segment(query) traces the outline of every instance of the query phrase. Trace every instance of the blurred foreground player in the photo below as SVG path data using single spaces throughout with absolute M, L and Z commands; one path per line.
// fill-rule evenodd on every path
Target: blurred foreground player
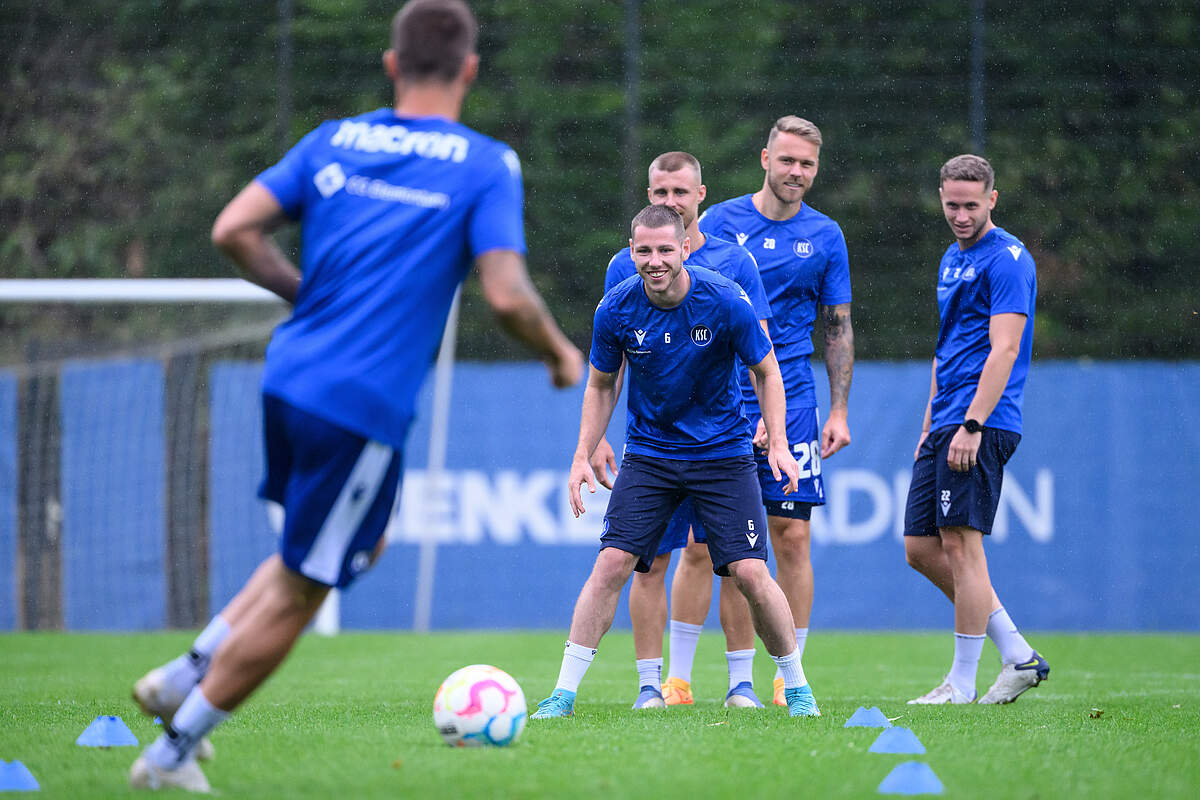
M 957 241 L 948 248 L 939 265 L 937 299 L 941 321 L 932 371 L 930 396 L 916 453 L 905 518 L 906 560 L 947 595 L 955 606 L 955 654 L 951 670 L 941 684 L 909 704 L 962 704 L 976 701 L 976 675 L 984 640 L 990 636 L 1001 654 L 1002 671 L 979 703 L 1008 703 L 1049 676 L 1049 665 L 1024 639 L 999 601 L 990 580 L 982 538 L 991 531 L 1000 496 L 1004 467 L 1021 439 L 1023 390 L 1031 359 L 1036 291 L 1036 264 L 1022 243 L 990 220 L 997 198 L 991 164 L 977 155 L 959 155 L 941 168 L 939 194 L 944 215 Z
M 768 460 L 776 481 L 786 476 L 787 491 L 795 490 L 797 468 L 784 439 L 785 397 L 773 350 L 744 291 L 730 279 L 701 267 L 685 267 L 689 244 L 680 215 L 663 205 L 650 205 L 631 222 L 631 247 L 638 275 L 624 280 L 604 296 L 595 315 L 588 382 L 583 401 L 579 438 L 567 482 L 574 514 L 582 514 L 581 483 L 595 491 L 595 475 L 589 459 L 611 418 L 616 401 L 616 377 L 624 359 L 628 364 L 630 418 L 625 452 L 604 519 L 604 529 L 594 567 L 577 600 L 556 688 L 530 718 L 539 719 L 572 716 L 577 689 L 612 621 L 619 595 L 633 570 L 647 572 L 672 514 L 686 497 L 691 499 L 695 516 L 704 527 L 715 573 L 732 577 L 749 602 L 757 632 L 784 674 L 790 715 L 819 716 L 790 627 L 787 600 L 767 570 L 763 510 L 747 421 L 733 377 L 741 363 L 755 371 L 768 435 Z
M 693 703 L 690 679 L 697 642 L 711 603 L 712 567 L 702 525 L 695 521 L 691 501 L 685 501 L 671 518 L 648 573 L 634 573 L 630 589 L 629 607 L 633 630 L 638 687 L 634 708 L 645 709 Z M 701 232 L 698 227 L 699 207 L 706 194 L 699 161 L 689 153 L 674 150 L 657 156 L 648 168 L 648 196 L 650 204 L 666 206 L 680 214 L 690 246 L 686 265 L 705 267 L 734 281 L 745 291 L 765 332 L 771 313 L 754 258 L 741 246 Z M 729 681 L 725 706 L 763 708 L 753 689 L 754 627 L 747 605 L 731 579 L 721 578 L 720 621 L 725 634 Z M 675 549 L 683 549 L 670 600 L 670 671 L 666 683 L 661 682 L 663 634 L 669 617 L 665 576 Z M 628 246 L 612 257 L 605 274 L 605 292 L 638 273 Z M 617 474 L 615 454 L 603 436 L 590 459 L 598 481 L 607 488 L 613 488 L 608 473 Z M 745 365 L 736 368 L 733 379 L 740 388 Z
M 399 489 L 403 446 L 420 384 L 435 355 L 454 293 L 473 265 L 501 326 L 544 358 L 556 387 L 571 386 L 582 376 L 582 354 L 562 335 L 527 276 L 523 253 L 522 186 L 517 158 L 508 147 L 457 123 L 462 101 L 477 72 L 476 21 L 462 0 L 410 0 L 395 17 L 384 66 L 395 88 L 395 107 L 321 125 L 232 200 L 214 223 L 213 240 L 254 281 L 294 303 L 294 313 L 276 332 L 267 350 L 263 389 L 267 473 L 260 494 L 286 511 L 279 552 L 262 563 L 241 591 L 199 636 L 192 651 L 138 680 L 133 695 L 145 712 L 162 716 L 166 731 L 136 759 L 129 777 L 134 788 L 210 790 L 195 760 L 198 744 L 279 666 L 332 587 L 348 587 L 380 554 L 384 530 Z M 298 272 L 272 241 L 269 232 L 289 218 L 302 222 L 302 269 Z

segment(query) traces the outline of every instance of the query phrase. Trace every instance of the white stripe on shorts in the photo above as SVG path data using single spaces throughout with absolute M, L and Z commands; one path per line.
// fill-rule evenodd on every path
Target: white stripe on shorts
M 367 441 L 300 568 L 301 573 L 314 580 L 334 586 L 340 577 L 342 565 L 348 548 L 378 493 L 394 453 L 394 448 L 375 441 Z

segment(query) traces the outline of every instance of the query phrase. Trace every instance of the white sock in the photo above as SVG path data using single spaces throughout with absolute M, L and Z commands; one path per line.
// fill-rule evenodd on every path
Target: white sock
M 780 657 L 772 656 L 784 681 L 785 688 L 798 688 L 807 685 L 806 677 L 803 670 L 799 648 L 796 648 L 792 653 Z
M 573 693 L 577 691 L 578 687 L 591 664 L 597 650 L 574 643 L 567 640 L 559 675 L 556 685 L 556 689 L 563 689 Z
M 955 632 L 955 654 L 953 664 L 947 680 L 951 685 L 969 698 L 974 698 L 976 694 L 976 680 L 977 670 L 982 651 L 983 645 L 987 637 L 983 635 L 968 635 Z
M 809 630 L 806 626 L 805 628 L 795 628 L 797 647 L 800 653 L 802 659 Z M 781 672 L 777 669 L 775 676 L 776 680 L 781 677 Z
M 669 678 L 677 678 L 690 683 L 693 664 L 698 641 L 703 625 L 690 624 L 672 619 L 670 623 L 669 642 L 669 655 L 670 659 Z
M 218 614 L 208 624 L 195 640 L 190 650 L 167 664 L 164 668 L 167 681 L 177 693 L 185 695 L 203 678 L 206 673 L 212 657 L 230 632 L 230 625 Z
M 756 652 L 754 648 L 746 650 L 726 651 L 725 655 L 727 660 L 729 676 L 729 689 L 731 690 L 743 682 L 753 682 L 753 662 Z
M 987 636 L 997 645 L 1003 664 L 1014 664 L 1028 662 L 1033 656 L 1033 649 L 1020 633 L 1004 608 L 1000 607 L 989 616 L 987 627 Z
M 164 769 L 175 769 L 191 758 L 197 744 L 218 725 L 230 716 L 230 712 L 222 711 L 211 704 L 198 686 L 193 688 L 176 713 L 171 724 L 165 726 L 164 733 L 147 748 L 145 755 L 151 762 Z
M 638 659 L 635 661 L 638 677 L 638 690 L 640 691 L 642 687 L 648 686 L 661 691 L 661 673 L 664 659 L 660 658 Z

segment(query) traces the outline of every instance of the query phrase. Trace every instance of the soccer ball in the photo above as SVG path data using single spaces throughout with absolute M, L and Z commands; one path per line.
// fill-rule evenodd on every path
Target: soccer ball
M 445 679 L 434 698 L 433 713 L 434 723 L 446 743 L 452 746 L 506 746 L 515 741 L 525 727 L 527 716 L 526 700 L 520 687 L 514 679 L 504 671 L 490 665 L 471 665 L 458 670 Z

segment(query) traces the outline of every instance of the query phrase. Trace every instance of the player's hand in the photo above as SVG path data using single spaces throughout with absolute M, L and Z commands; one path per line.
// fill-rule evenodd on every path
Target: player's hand
M 769 449 L 767 455 L 767 460 L 775 480 L 782 481 L 786 478 L 784 489 L 785 496 L 798 490 L 799 466 L 786 446 Z
M 953 436 L 948 449 L 947 462 L 950 470 L 960 472 L 966 472 L 975 467 L 977 463 L 977 456 L 982 437 L 982 432 L 973 434 L 969 433 L 960 426 Z
M 923 430 L 918 440 L 913 456 L 915 462 L 919 457 L 919 455 L 924 442 L 925 442 L 929 435 L 929 430 Z
M 573 345 L 567 343 L 553 354 L 547 361 L 548 369 L 550 370 L 552 383 L 557 388 L 567 388 L 575 385 L 582 379 L 584 362 L 581 351 Z
M 585 457 L 578 453 L 572 463 L 568 479 L 569 497 L 572 510 L 576 519 L 585 512 L 580 490 L 583 483 L 588 484 L 589 492 L 594 494 L 596 490 L 593 470 Z
M 618 469 L 613 448 L 603 436 L 592 454 L 589 461 L 595 476 L 601 485 L 609 490 L 613 490 L 613 481 L 618 473 Z M 610 472 L 612 477 L 608 477 Z
M 830 415 L 823 428 L 821 442 L 821 459 L 827 458 L 851 443 L 851 439 L 845 410 L 838 410 L 831 410 Z
M 760 417 L 758 420 L 755 433 L 752 440 L 752 446 L 757 449 L 762 451 L 766 451 L 768 447 L 768 438 L 764 420 Z

